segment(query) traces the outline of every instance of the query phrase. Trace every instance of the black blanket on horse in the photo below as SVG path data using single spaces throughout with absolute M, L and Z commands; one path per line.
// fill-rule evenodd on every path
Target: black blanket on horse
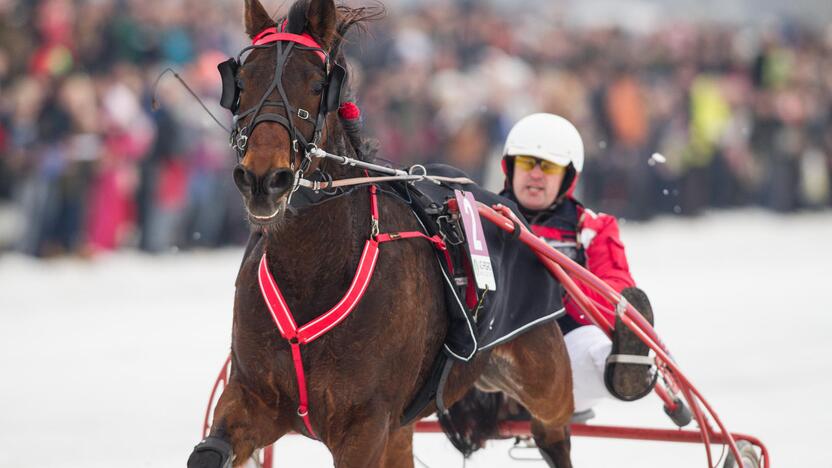
M 446 341 L 446 349 L 455 357 L 470 357 L 473 350 L 487 349 L 510 340 L 538 325 L 554 320 L 564 313 L 561 287 L 530 249 L 517 239 L 491 223 L 483 220 L 483 230 L 487 243 L 497 287 L 495 291 L 487 291 L 482 306 L 477 313 L 475 323 L 470 324 L 475 333 L 473 337 L 465 331 L 468 327 L 451 317 L 452 327 Z M 490 206 L 500 204 L 509 207 L 521 221 L 523 217 L 514 202 L 483 189 L 475 184 L 465 185 L 449 184 L 438 185 L 428 181 L 416 182 L 416 188 L 435 203 L 442 204 L 446 199 L 454 197 L 453 188 L 471 192 L 476 200 Z M 438 164 L 427 166 L 428 174 L 449 177 L 467 177 L 463 172 L 453 167 Z

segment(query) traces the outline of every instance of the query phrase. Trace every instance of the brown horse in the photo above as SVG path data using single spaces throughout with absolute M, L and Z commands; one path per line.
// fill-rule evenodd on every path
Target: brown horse
M 299 415 L 299 389 L 290 344 L 279 335 L 258 285 L 258 265 L 263 254 L 298 324 L 308 323 L 338 302 L 350 285 L 365 241 L 371 235 L 369 190 L 362 187 L 296 209 L 288 205 L 299 169 L 307 174 L 320 170 L 335 179 L 364 176 L 363 170 L 305 156 L 312 143 L 333 153 L 367 160 L 354 125 L 331 110 L 335 64 L 343 63 L 342 38 L 349 28 L 377 14 L 372 10 L 336 6 L 333 0 L 297 0 L 284 20 L 273 21 L 258 0 L 246 0 L 244 16 L 247 33 L 262 42 L 261 32 L 271 27 L 293 34 L 308 34 L 322 50 L 309 46 L 271 43 L 254 47 L 235 75 L 241 93 L 223 103 L 237 111 L 235 138 L 241 160 L 233 172 L 254 229 L 236 283 L 232 338 L 232 372 L 217 405 L 209 438 L 198 445 L 188 462 L 188 468 L 222 468 L 241 465 L 256 451 L 292 431 L 315 436 L 330 449 L 336 467 L 413 467 L 412 426 L 400 426 L 401 415 L 430 374 L 435 357 L 440 353 L 447 324 L 442 277 L 430 244 L 418 239 L 382 244 L 371 282 L 354 313 L 328 333 L 303 348 L 302 361 L 308 382 L 309 421 L 314 434 Z M 570 468 L 568 423 L 573 410 L 569 362 L 560 330 L 550 322 L 454 367 L 447 382 L 444 401 L 449 406 L 474 385 L 486 391 L 502 391 L 523 404 L 532 415 L 533 437 L 550 466 Z M 382 231 L 416 231 L 421 228 L 406 203 L 382 190 L 378 199 Z M 424 417 L 436 410 L 429 406 Z

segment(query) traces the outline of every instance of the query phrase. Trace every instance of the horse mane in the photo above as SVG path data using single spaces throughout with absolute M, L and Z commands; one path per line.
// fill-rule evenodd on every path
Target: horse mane
M 336 30 L 334 51 L 340 46 L 346 35 L 353 27 L 358 26 L 362 31 L 366 31 L 366 23 L 381 19 L 386 15 L 386 10 L 382 3 L 375 3 L 377 4 L 359 7 L 351 7 L 341 4 L 336 5 Z M 290 8 L 289 12 L 285 18 L 287 21 L 287 31 L 291 33 L 298 34 L 302 33 L 306 26 L 307 22 L 306 13 L 309 7 L 310 0 L 297 0 Z
M 336 31 L 336 47 L 341 43 L 346 35 L 353 27 L 357 26 L 362 32 L 366 32 L 366 27 L 368 22 L 382 19 L 386 14 L 386 9 L 381 3 L 373 5 L 353 8 L 345 5 L 338 5 L 336 8 L 338 17 Z
M 372 5 L 357 7 L 351 7 L 341 4 L 336 6 L 337 15 L 335 37 L 330 54 L 336 62 L 346 67 L 346 58 L 342 48 L 347 42 L 346 35 L 356 27 L 360 32 L 367 32 L 367 23 L 383 18 L 386 13 L 385 7 L 379 3 Z M 378 142 L 374 140 L 363 138 L 361 120 L 348 120 L 338 116 L 350 144 L 359 160 L 366 161 L 372 161 L 378 151 Z M 291 6 L 286 18 L 288 32 L 299 34 L 303 32 L 307 24 L 306 13 L 308 9 L 310 0 L 298 0 Z M 342 91 L 343 101 L 355 101 L 355 95 L 350 82 L 348 78 Z

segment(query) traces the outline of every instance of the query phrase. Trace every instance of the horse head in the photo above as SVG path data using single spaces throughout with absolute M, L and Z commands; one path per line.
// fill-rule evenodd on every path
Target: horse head
M 334 129 L 345 71 L 336 61 L 333 50 L 340 35 L 338 29 L 338 12 L 333 0 L 298 0 L 284 19 L 273 21 L 258 0 L 246 0 L 244 14 L 246 31 L 253 43 L 244 49 L 236 59 L 231 59 L 219 66 L 223 81 L 222 105 L 234 113 L 234 127 L 230 140 L 238 155 L 238 163 L 233 172 L 234 180 L 244 200 L 251 222 L 260 226 L 279 222 L 299 178 L 316 168 L 318 163 L 308 153 L 327 139 L 327 129 Z

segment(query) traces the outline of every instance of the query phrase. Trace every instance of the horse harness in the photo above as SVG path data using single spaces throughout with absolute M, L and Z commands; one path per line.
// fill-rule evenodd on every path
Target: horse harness
M 292 193 L 303 187 L 315 192 L 347 186 L 369 185 L 371 216 L 370 236 L 366 241 L 353 279 L 343 298 L 328 311 L 302 326 L 298 326 L 275 279 L 269 270 L 267 252 L 263 253 L 258 266 L 258 279 L 260 290 L 272 318 L 281 336 L 289 342 L 297 381 L 299 402 L 297 413 L 311 437 L 318 438 L 312 426 L 309 413 L 308 393 L 300 346 L 313 342 L 343 322 L 356 308 L 367 289 L 372 278 L 378 257 L 380 244 L 405 239 L 426 239 L 444 254 L 447 267 L 452 270 L 454 264 L 444 238 L 438 234 L 431 236 L 419 231 L 381 233 L 379 227 L 378 190 L 376 183 L 395 181 L 409 182 L 428 179 L 439 182 L 473 183 L 466 178 L 430 177 L 422 167 L 422 174 L 392 169 L 328 153 L 318 147 L 321 140 L 323 124 L 328 113 L 339 109 L 341 89 L 346 77 L 344 68 L 333 62 L 328 54 L 308 33 L 296 34 L 285 32 L 286 20 L 279 29 L 273 26 L 253 37 L 251 46 L 244 48 L 236 58 L 232 58 L 218 66 L 223 85 L 221 105 L 235 114 L 230 143 L 240 161 L 245 155 L 248 139 L 257 125 L 263 122 L 275 122 L 285 127 L 292 139 L 290 162 L 294 178 Z M 282 82 L 283 69 L 294 47 L 303 50 L 315 52 L 326 66 L 327 77 L 311 141 L 307 140 L 294 124 L 294 116 L 309 122 L 311 113 L 303 109 L 296 109 L 290 104 Z M 273 46 L 276 50 L 277 62 L 274 80 L 255 107 L 239 112 L 240 93 L 242 89 L 239 77 L 242 56 L 246 51 Z M 339 180 L 313 181 L 304 178 L 313 156 L 389 174 L 387 177 L 371 177 L 365 169 L 365 177 Z M 274 113 L 261 113 L 264 107 L 283 107 L 286 116 Z M 282 103 L 268 99 L 275 89 L 281 95 Z M 296 155 L 301 157 L 299 168 L 295 169 Z
M 365 244 L 352 282 L 342 299 L 328 311 L 302 326 L 298 327 L 277 283 L 269 270 L 266 251 L 259 262 L 258 274 L 259 286 L 272 318 L 282 337 L 290 343 L 298 386 L 299 402 L 297 413 L 302 419 L 310 436 L 317 438 L 310 421 L 306 380 L 301 355 L 301 345 L 306 345 L 327 333 L 348 317 L 354 310 L 365 293 L 373 275 L 379 252 L 379 244 L 399 240 L 419 238 L 426 239 L 446 255 L 446 259 L 450 261 L 447 247 L 444 240 L 439 235 L 429 236 L 419 231 L 387 233 L 380 233 L 377 189 L 377 185 L 370 185 L 371 213 L 371 233 Z

